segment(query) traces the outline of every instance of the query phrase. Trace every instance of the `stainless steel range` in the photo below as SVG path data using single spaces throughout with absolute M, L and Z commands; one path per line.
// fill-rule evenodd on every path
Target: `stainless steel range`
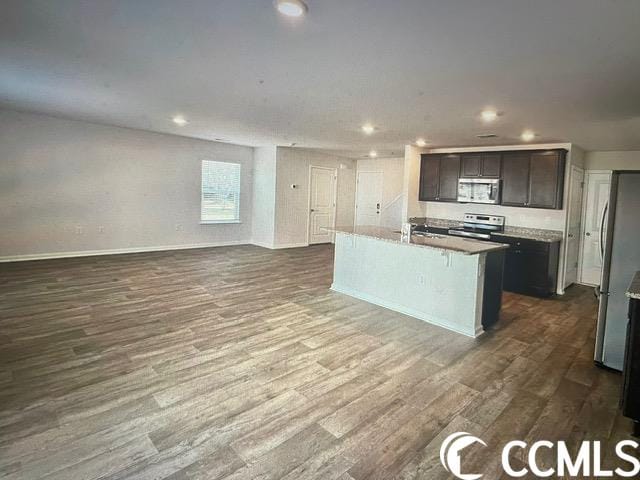
M 447 230 L 450 235 L 473 238 L 481 240 L 491 240 L 491 233 L 499 233 L 504 231 L 505 216 L 488 215 L 468 213 L 464 214 L 463 226 Z

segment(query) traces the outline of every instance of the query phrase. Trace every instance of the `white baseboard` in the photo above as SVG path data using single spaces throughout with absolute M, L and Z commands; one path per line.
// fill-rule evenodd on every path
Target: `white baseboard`
M 368 294 L 352 290 L 352 289 L 339 286 L 334 283 L 331 286 L 331 290 L 380 306 L 384 308 L 398 312 L 418 319 L 430 324 L 441 327 L 446 329 L 472 338 L 476 338 L 483 334 L 484 331 L 481 327 L 475 334 L 460 330 L 447 325 L 442 322 L 427 316 L 422 312 L 398 304 L 393 302 L 390 302 Z
M 157 246 L 137 247 L 114 249 L 59 252 L 31 254 L 10 256 L 0 256 L 0 263 L 17 262 L 24 261 L 79 257 L 113 255 L 121 254 L 179 250 L 242 245 L 248 245 L 249 241 L 231 241 L 227 242 L 219 242 L 196 244 L 177 245 L 165 246 Z
M 280 249 L 297 248 L 310 246 L 306 242 L 302 243 L 280 244 L 277 245 L 273 244 L 269 244 L 264 242 L 254 241 L 252 240 L 250 243 L 257 246 L 273 250 Z
M 264 248 L 270 249 L 274 249 L 275 248 L 274 245 L 269 243 L 252 240 L 251 239 L 250 244 Z
M 281 249 L 296 248 L 305 247 L 309 246 L 309 244 L 305 242 L 300 243 L 280 244 L 279 244 L 274 247 L 276 249 Z

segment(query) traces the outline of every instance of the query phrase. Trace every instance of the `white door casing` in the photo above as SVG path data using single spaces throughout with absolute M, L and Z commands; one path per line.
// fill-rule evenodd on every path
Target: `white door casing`
M 335 227 L 336 211 L 337 177 L 337 169 L 324 167 L 310 166 L 309 203 L 309 217 L 308 244 L 328 243 L 332 242 L 334 238 L 334 233 L 329 230 Z
M 587 171 L 585 175 L 584 204 L 581 234 L 580 263 L 579 282 L 586 285 L 596 286 L 600 283 L 602 271 L 601 244 L 600 231 L 605 213 L 605 207 L 608 203 L 611 179 L 611 171 Z
M 567 237 L 565 247 L 565 274 L 564 286 L 566 287 L 578 281 L 581 230 L 582 216 L 583 193 L 584 177 L 584 169 L 572 165 L 570 174 L 568 215 L 567 224 Z
M 380 223 L 380 214 L 382 209 L 383 193 L 383 172 L 360 172 L 357 174 L 355 224 L 358 225 L 369 225 L 378 226 Z

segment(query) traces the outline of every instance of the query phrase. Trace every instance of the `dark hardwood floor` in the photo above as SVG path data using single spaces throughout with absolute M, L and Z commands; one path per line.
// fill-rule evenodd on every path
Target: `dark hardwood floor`
M 626 437 L 632 426 L 617 410 L 621 376 L 592 366 L 596 304 L 590 289 L 572 286 L 563 298 L 543 300 L 505 293 L 501 322 L 477 341 L 330 291 L 333 251 L 329 245 L 275 252 L 251 246 L 29 262 L 0 265 L 0 478 L 13 479 L 341 479 L 449 479 L 438 458 L 441 441 L 450 433 L 462 430 L 480 436 L 489 447 L 469 450 L 464 465 L 492 479 L 501 478 L 498 449 L 508 440 L 567 440 L 573 447 L 585 438 L 604 441 L 605 464 L 613 464 L 612 443 Z

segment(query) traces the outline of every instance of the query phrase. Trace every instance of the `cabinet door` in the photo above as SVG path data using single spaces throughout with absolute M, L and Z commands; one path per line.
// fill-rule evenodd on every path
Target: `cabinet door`
M 505 153 L 502 157 L 502 205 L 515 206 L 527 206 L 529 197 L 529 187 L 530 153 L 524 152 Z
M 460 164 L 461 162 L 460 155 L 442 155 L 440 162 L 440 168 L 439 191 L 437 200 L 442 201 L 457 201 L 458 185 L 460 170 Z
M 503 289 L 511 292 L 522 293 L 525 287 L 524 282 L 524 271 L 525 267 L 521 250 L 514 246 L 512 246 L 506 251 L 505 258 L 504 272 Z
M 554 209 L 562 207 L 562 195 L 564 179 L 564 155 L 557 151 L 551 151 L 549 152 L 535 152 L 531 156 L 529 187 L 530 193 L 528 206 L 532 207 Z
M 421 157 L 420 182 L 419 193 L 419 201 L 437 200 L 438 192 L 440 172 L 440 155 L 423 154 Z
M 482 158 L 480 175 L 483 177 L 498 178 L 500 177 L 501 169 L 501 158 L 502 158 L 500 154 L 485 154 Z
M 468 155 L 462 155 L 461 160 L 462 164 L 461 171 L 461 177 L 477 177 L 481 175 L 481 166 L 482 156 L 478 154 L 472 154 Z
M 525 292 L 539 296 L 549 296 L 551 293 L 549 273 L 548 269 L 549 257 L 548 252 L 542 251 L 526 250 L 522 250 L 523 274 L 525 278 Z

